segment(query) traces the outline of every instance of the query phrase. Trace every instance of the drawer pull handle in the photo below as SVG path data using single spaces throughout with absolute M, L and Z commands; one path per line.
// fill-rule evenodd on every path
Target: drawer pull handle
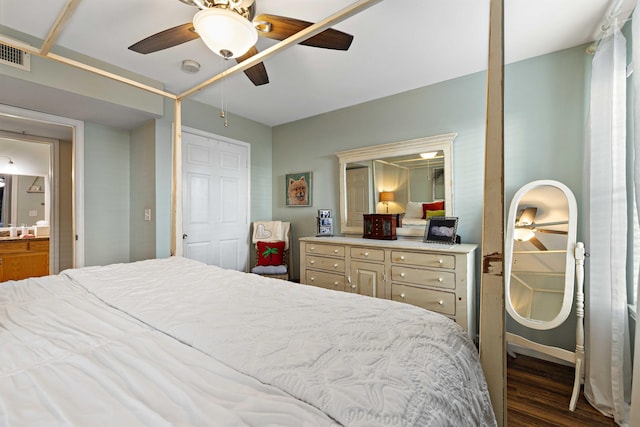
M 312 282 L 315 281 L 315 277 L 311 277 L 310 279 Z
M 352 286 L 351 284 L 351 289 L 355 290 L 356 289 L 356 285 L 354 283 Z
M 365 257 L 368 257 L 369 255 L 368 251 L 367 253 L 366 251 L 364 254 Z
M 406 295 L 404 294 L 406 293 L 401 293 L 400 296 L 400 298 L 404 300 Z
M 316 262 L 314 260 L 310 260 L 310 264 L 314 264 Z
M 334 281 L 334 285 L 336 288 L 339 284 L 339 283 L 337 280 L 335 283 Z
M 340 251 L 338 249 L 334 249 L 334 253 L 338 254 L 337 253 Z
M 443 282 L 444 279 L 441 277 L 439 277 L 438 280 L 438 282 Z
M 312 246 L 310 247 L 309 248 L 310 251 L 314 251 L 315 249 L 316 248 Z
M 338 268 L 338 264 L 337 263 L 333 265 L 334 268 Z
M 439 300 L 438 303 L 438 304 L 442 306 L 443 304 L 444 306 L 444 301 L 443 300 Z
M 405 257 L 404 256 L 400 256 L 400 260 L 405 260 Z
M 438 262 L 439 264 L 443 264 L 444 262 L 444 260 L 443 259 L 439 259 Z
M 405 273 L 403 271 L 401 274 L 400 272 L 400 277 L 405 277 Z

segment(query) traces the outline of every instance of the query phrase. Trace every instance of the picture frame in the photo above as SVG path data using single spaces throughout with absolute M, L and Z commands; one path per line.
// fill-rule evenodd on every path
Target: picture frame
M 285 206 L 290 207 L 297 207 L 312 206 L 312 172 L 308 172 L 290 173 L 285 175 Z
M 332 210 L 330 209 L 319 209 L 318 212 L 318 218 L 332 218 Z
M 435 217 L 431 217 L 427 222 L 425 230 L 424 242 L 427 243 L 450 244 L 456 244 L 456 234 L 458 218 L 456 217 Z

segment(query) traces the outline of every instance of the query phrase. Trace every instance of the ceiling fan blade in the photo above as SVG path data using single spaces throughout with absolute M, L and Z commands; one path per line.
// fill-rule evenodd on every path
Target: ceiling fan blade
M 516 221 L 519 225 L 528 225 L 533 224 L 537 211 L 537 207 L 527 207 L 520 211 L 520 213 Z
M 195 31 L 193 24 L 190 22 L 160 32 L 152 35 L 128 47 L 128 49 L 139 53 L 146 54 L 151 53 L 169 48 L 199 38 L 199 36 Z
M 539 250 L 542 251 L 547 251 L 547 249 L 544 244 L 542 244 L 536 237 L 532 237 L 529 241 L 531 243 Z
M 292 18 L 266 14 L 261 14 L 253 19 L 260 36 L 278 40 L 283 40 L 312 25 L 313 23 Z M 341 50 L 348 50 L 353 39 L 352 35 L 330 28 L 300 43 L 304 45 L 322 48 Z M 271 27 L 269 31 L 262 31 L 261 28 L 268 27 L 269 23 Z
M 535 228 L 535 230 L 536 232 L 552 234 L 559 234 L 566 235 L 569 233 L 566 231 L 559 230 L 555 230 L 545 229 Z
M 269 83 L 269 81 L 266 69 L 264 63 L 260 62 L 244 71 L 245 75 L 252 81 L 255 86 L 257 86 Z M 237 63 L 241 63 L 245 60 L 250 58 L 258 53 L 258 49 L 254 46 L 247 51 L 244 55 L 236 58 Z

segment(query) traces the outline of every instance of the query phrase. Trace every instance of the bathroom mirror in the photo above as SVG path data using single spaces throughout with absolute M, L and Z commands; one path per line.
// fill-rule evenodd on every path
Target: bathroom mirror
M 575 198 L 569 188 L 556 181 L 544 180 L 529 183 L 522 187 L 515 195 L 510 205 L 505 236 L 505 294 L 507 311 L 514 320 L 530 329 L 547 330 L 557 327 L 565 321 L 571 311 L 574 295 L 574 283 L 577 210 Z
M 457 134 L 453 133 L 338 152 L 340 181 L 340 210 L 341 232 L 345 234 L 363 234 L 363 214 L 376 213 L 397 213 L 402 215 L 402 225 L 396 231 L 397 236 L 410 236 L 423 237 L 427 219 L 422 218 L 424 204 L 435 201 L 442 202 L 442 215 L 454 216 L 453 195 L 453 170 L 452 143 Z
M 45 207 L 45 191 L 46 183 L 45 177 L 41 176 L 0 174 L 0 227 L 8 227 L 12 224 L 18 226 L 25 224 L 29 226 L 33 225 L 40 220 L 44 220 L 46 216 Z

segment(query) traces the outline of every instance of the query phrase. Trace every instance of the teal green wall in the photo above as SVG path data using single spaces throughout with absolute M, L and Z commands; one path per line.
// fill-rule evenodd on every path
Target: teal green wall
M 85 265 L 102 265 L 129 261 L 130 257 L 129 235 L 130 229 L 130 132 L 90 123 L 85 123 L 85 180 L 84 184 L 85 218 Z
M 315 235 L 317 209 L 326 208 L 339 212 L 339 191 L 337 151 L 452 132 L 459 134 L 453 143 L 455 216 L 459 217 L 458 231 L 464 242 L 480 244 L 481 240 L 484 168 L 486 73 L 470 75 L 273 128 L 273 218 L 292 221 L 295 237 Z M 585 81 L 590 59 L 585 55 L 584 46 L 508 65 L 505 70 L 505 210 L 518 187 L 537 179 L 556 179 L 568 185 L 574 192 L 580 203 L 582 196 L 582 173 L 583 131 L 585 123 Z M 284 203 L 285 173 L 313 171 L 313 207 L 287 208 Z M 571 348 L 572 335 L 562 332 L 558 345 Z M 294 260 L 299 259 L 299 246 L 294 244 Z M 567 322 L 567 328 L 574 330 L 574 324 Z M 480 265 L 480 249 L 475 260 Z M 476 277 L 479 284 L 480 271 L 478 267 Z
M 156 257 L 156 236 L 155 229 L 156 203 L 155 199 L 156 179 L 155 156 L 155 121 L 151 120 L 131 133 L 130 158 L 130 205 L 129 214 L 130 230 L 129 234 L 130 260 L 134 261 Z M 145 209 L 151 209 L 151 221 L 146 221 L 144 215 Z

